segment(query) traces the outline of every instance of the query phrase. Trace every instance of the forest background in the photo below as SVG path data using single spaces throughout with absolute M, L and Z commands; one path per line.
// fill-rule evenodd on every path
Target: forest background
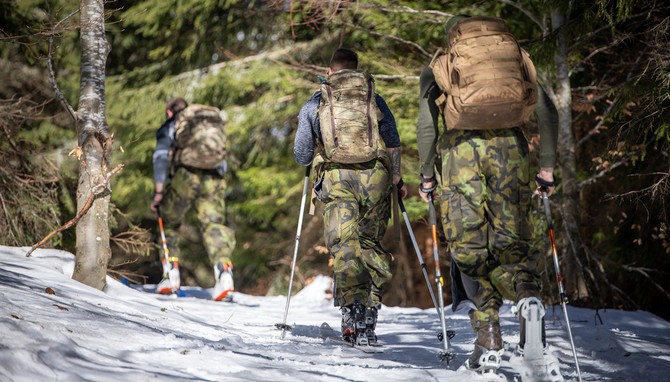
M 175 96 L 221 108 L 227 116 L 229 165 L 226 215 L 238 238 L 234 258 L 237 290 L 253 294 L 281 294 L 287 291 L 305 170 L 293 162 L 293 141 L 300 107 L 318 87 L 317 76 L 325 74 L 332 50 L 343 45 L 359 52 L 362 69 L 375 75 L 378 90 L 394 112 L 402 142 L 404 179 L 411 189 L 405 204 L 426 263 L 432 264 L 431 239 L 427 205 L 418 198 L 418 159 L 415 130 L 418 101 L 418 74 L 445 42 L 444 23 L 455 14 L 502 16 L 535 62 L 541 81 L 559 110 L 560 126 L 556 192 L 551 201 L 557 244 L 566 291 L 572 304 L 598 308 L 645 309 L 670 320 L 670 242 L 669 233 L 670 147 L 670 5 L 664 1 L 598 0 L 592 2 L 504 0 L 491 1 L 153 0 L 105 0 L 105 36 L 110 48 L 106 53 L 104 84 L 105 128 L 111 135 L 111 163 L 124 169 L 111 177 L 109 224 L 112 255 L 107 272 L 142 283 L 155 283 L 161 276 L 156 216 L 148 209 L 153 191 L 152 160 L 156 130 L 164 119 L 164 102 Z M 78 3 L 61 0 L 0 0 L 0 211 L 0 245 L 31 246 L 72 219 L 77 214 L 78 161 L 78 131 L 67 106 L 81 101 L 82 27 Z M 384 302 L 388 305 L 429 307 L 432 303 L 406 229 L 390 226 L 384 245 L 395 254 L 395 277 Z M 304 223 L 295 275 L 296 291 L 316 274 L 330 274 L 319 207 Z M 183 283 L 210 287 L 214 282 L 194 225 L 186 224 L 182 233 L 188 239 L 183 253 L 204 255 L 181 259 Z M 543 212 L 533 213 L 534 248 L 542 253 L 545 299 L 555 304 L 558 296 Z M 44 245 L 75 252 L 78 236 L 73 228 L 60 230 Z M 526 128 L 532 151 L 536 155 L 538 131 L 532 123 Z M 442 274 L 448 273 L 449 259 L 441 247 Z M 82 6 L 102 0 L 80 0 Z

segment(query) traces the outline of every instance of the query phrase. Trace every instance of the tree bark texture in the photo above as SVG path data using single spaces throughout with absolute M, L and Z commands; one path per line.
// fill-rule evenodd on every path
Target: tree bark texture
M 106 278 L 107 266 L 111 256 L 109 223 L 109 211 L 110 191 L 107 185 L 100 187 L 104 183 L 107 172 L 111 171 L 111 139 L 105 117 L 105 65 L 109 49 L 105 35 L 104 0 L 80 0 L 81 41 L 80 94 L 77 125 L 78 143 L 82 151 L 79 161 L 79 179 L 77 193 L 77 210 L 81 210 L 93 191 L 98 195 L 88 213 L 84 215 L 77 225 L 76 232 L 76 258 L 73 279 L 100 290 L 106 288 Z
M 580 219 L 581 213 L 577 171 L 576 150 L 576 143 L 572 128 L 572 104 L 571 87 L 568 58 L 569 51 L 567 39 L 564 33 L 559 30 L 567 24 L 568 19 L 566 11 L 555 9 L 551 15 L 553 29 L 559 31 L 557 52 L 554 60 L 556 68 L 556 88 L 555 92 L 559 119 L 558 154 L 561 173 L 561 195 L 559 208 L 562 225 L 555 228 L 557 238 L 562 243 L 560 250 L 562 257 L 561 272 L 564 278 L 564 286 L 568 295 L 578 298 L 585 298 L 588 294 L 580 261 L 580 256 L 583 252 L 580 230 Z

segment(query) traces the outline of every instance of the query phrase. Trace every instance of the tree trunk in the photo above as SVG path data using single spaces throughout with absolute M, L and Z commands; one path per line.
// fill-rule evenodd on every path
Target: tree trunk
M 79 148 L 83 151 L 79 161 L 79 179 L 77 193 L 77 211 L 83 209 L 92 192 L 97 195 L 90 209 L 76 225 L 76 259 L 73 279 L 100 290 L 106 288 L 106 275 L 108 263 L 111 257 L 109 221 L 109 186 L 104 184 L 106 175 L 111 169 L 111 141 L 105 116 L 105 96 L 104 92 L 105 66 L 109 48 L 105 35 L 104 14 L 104 0 L 80 0 L 81 42 L 80 94 L 77 127 Z
M 561 250 L 563 261 L 561 267 L 561 272 L 564 278 L 566 293 L 574 298 L 585 298 L 588 294 L 584 280 L 584 275 L 579 260 L 579 255 L 583 252 L 580 231 L 580 212 L 576 156 L 576 144 L 572 129 L 572 102 L 568 60 L 569 53 L 567 39 L 564 32 L 559 31 L 567 24 L 569 11 L 554 9 L 551 14 L 553 31 L 559 30 L 557 53 L 554 60 L 556 67 L 556 86 L 555 90 L 559 120 L 558 155 L 560 159 L 561 181 L 561 188 L 560 209 L 563 226 L 555 227 L 557 238 L 562 238 Z

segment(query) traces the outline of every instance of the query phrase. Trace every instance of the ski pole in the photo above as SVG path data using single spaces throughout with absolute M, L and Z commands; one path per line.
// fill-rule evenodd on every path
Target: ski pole
M 283 323 L 274 325 L 278 328 L 282 330 L 281 335 L 281 339 L 285 337 L 285 332 L 288 328 L 290 331 L 290 326 L 286 325 L 290 301 L 297 256 L 302 225 L 307 193 L 311 166 L 306 166 L 302 197 L 299 216 L 298 223 L 291 269 L 290 280 L 287 295 L 285 310 L 283 318 Z
M 159 229 L 161 235 L 161 239 L 164 252 L 165 261 L 165 265 L 163 268 L 163 277 L 169 279 L 170 284 L 173 291 L 175 285 L 174 281 L 170 275 L 169 269 L 170 261 L 169 250 L 167 245 L 165 233 L 164 228 L 163 221 L 159 206 L 156 206 L 157 217 L 158 221 Z
M 566 305 L 567 298 L 563 287 L 562 276 L 560 270 L 554 235 L 553 227 L 547 191 L 547 187 L 539 180 L 543 203 L 546 216 L 548 234 L 550 239 L 550 243 L 553 255 L 553 260 L 556 273 L 556 279 L 558 286 L 560 299 L 566 321 L 567 329 L 578 376 L 580 382 L 582 381 L 581 373 L 579 363 L 571 329 L 571 327 Z
M 443 290 L 443 280 L 440 269 L 438 244 L 437 243 L 437 223 L 436 212 L 432 197 L 432 193 L 428 193 L 429 207 L 429 218 L 432 229 L 433 249 L 435 264 L 435 274 L 438 293 L 439 308 L 439 312 L 442 328 L 442 335 L 444 346 L 444 351 L 439 354 L 440 360 L 445 361 L 448 365 L 455 356 L 454 352 L 450 349 L 449 342 L 449 338 L 447 334 L 444 311 Z
M 421 267 L 431 298 L 439 316 L 440 316 L 440 312 L 436 298 L 431 284 L 426 265 L 424 261 L 419 248 L 406 211 L 404 204 L 400 195 L 400 188 L 398 191 L 398 201 L 399 207 L 401 211 L 412 242 L 413 246 Z

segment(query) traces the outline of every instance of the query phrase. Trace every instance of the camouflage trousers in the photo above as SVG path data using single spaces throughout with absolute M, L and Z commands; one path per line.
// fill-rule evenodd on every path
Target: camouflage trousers
M 324 234 L 326 245 L 334 261 L 334 272 L 335 286 L 334 295 L 336 305 L 345 306 L 350 305 L 357 301 L 369 307 L 380 305 L 383 292 L 392 277 L 392 255 L 381 247 L 381 241 L 385 233 L 390 215 L 390 195 L 392 184 L 389 172 L 379 159 L 364 164 L 346 165 L 325 164 L 319 199 L 324 203 Z
M 181 258 L 179 249 L 180 237 L 178 231 L 188 212 L 194 209 L 200 226 L 202 240 L 211 264 L 215 265 L 218 261 L 230 262 L 230 258 L 236 243 L 234 231 L 225 225 L 225 195 L 226 183 L 224 179 L 210 174 L 193 172 L 179 166 L 169 181 L 161 208 L 164 222 L 166 239 L 170 254 Z
M 440 200 L 443 226 L 452 260 L 456 263 L 461 272 L 478 283 L 479 287 L 474 296 L 467 296 L 477 306 L 477 311 L 472 312 L 473 321 L 498 321 L 498 311 L 504 299 L 515 300 L 515 286 L 519 283 L 531 283 L 539 286 L 537 263 L 538 253 L 531 253 L 529 245 L 530 237 L 528 217 L 530 212 L 532 191 L 530 185 L 528 155 L 528 144 L 520 129 L 501 129 L 481 131 L 449 131 L 442 136 L 440 146 L 442 158 L 442 180 Z

